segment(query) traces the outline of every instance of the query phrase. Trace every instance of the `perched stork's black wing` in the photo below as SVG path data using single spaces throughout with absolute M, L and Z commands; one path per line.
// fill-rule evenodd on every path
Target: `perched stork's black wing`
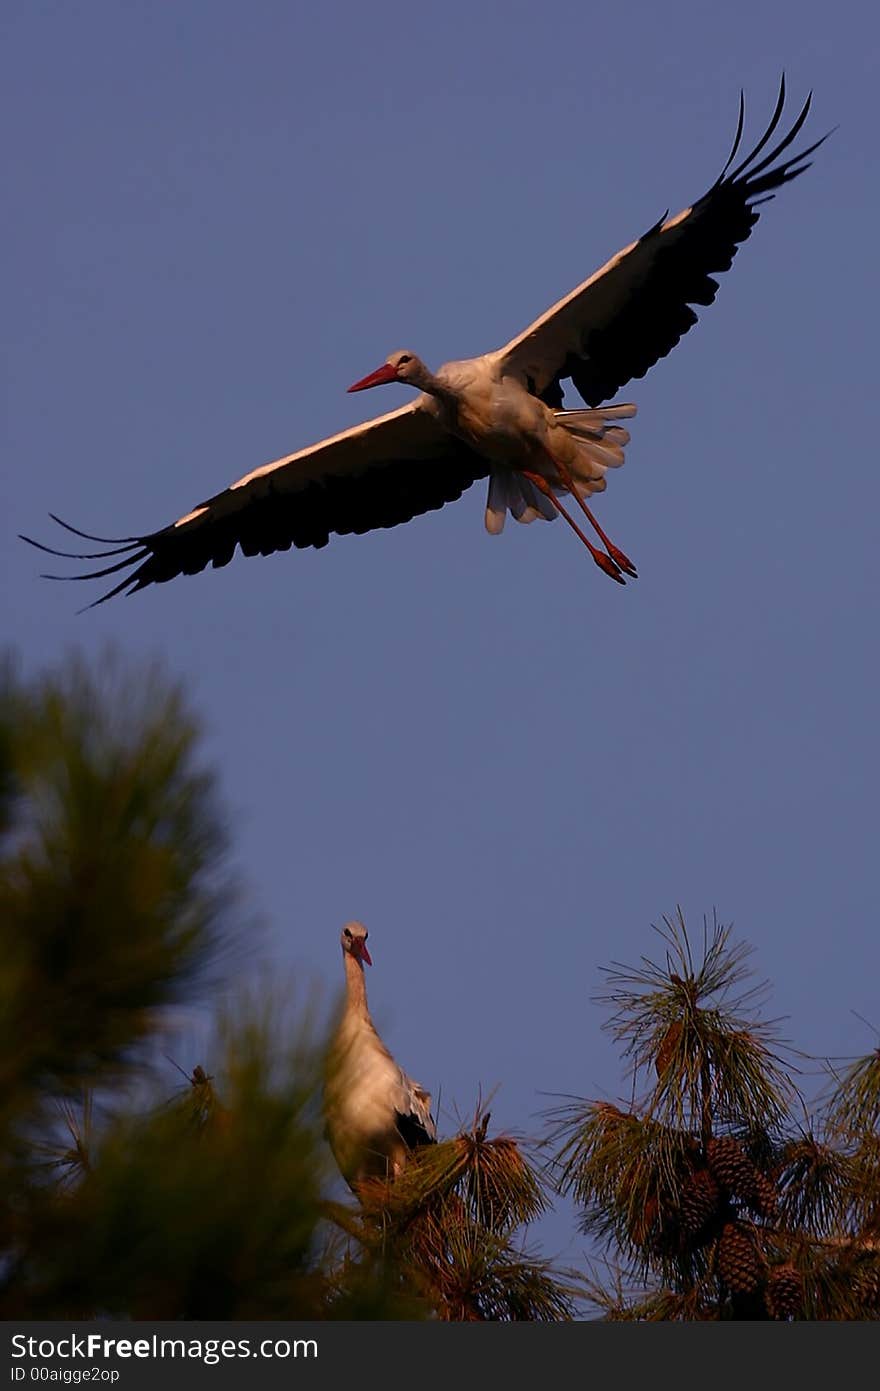
M 396 1090 L 395 1107 L 396 1127 L 406 1144 L 411 1148 L 436 1142 L 436 1125 L 431 1112 L 431 1095 L 400 1068 L 400 1084 Z
M 639 378 L 672 349 L 698 318 L 692 306 L 712 304 L 718 287 L 711 274 L 729 270 L 738 248 L 758 221 L 757 205 L 772 198 L 776 190 L 810 167 L 806 161 L 827 135 L 796 155 L 780 159 L 798 135 L 810 110 L 809 96 L 789 132 L 759 160 L 778 127 L 786 98 L 783 78 L 776 107 L 766 132 L 750 154 L 732 169 L 742 139 L 744 107 L 741 95 L 738 128 L 731 154 L 718 180 L 699 201 L 670 219 L 664 215 L 644 236 L 621 252 L 502 349 L 497 356 L 505 374 L 514 375 L 553 408 L 563 405 L 562 381 L 569 378 L 590 407 L 611 399 L 628 380 Z
M 436 1143 L 436 1129 L 432 1118 L 428 1115 L 427 1122 L 415 1112 L 411 1111 L 404 1114 L 396 1111 L 396 1123 L 397 1129 L 407 1146 L 412 1149 L 429 1144 Z
M 153 533 L 118 539 L 122 544 L 82 532 L 53 516 L 62 527 L 87 540 L 104 541 L 113 549 L 83 553 L 58 551 L 28 537 L 21 538 L 49 554 L 75 559 L 125 558 L 80 575 L 46 577 L 54 579 L 97 579 L 124 571 L 124 578 L 94 602 L 99 604 L 121 592 L 132 593 L 154 583 L 228 564 L 238 546 L 246 556 L 327 544 L 331 534 L 362 533 L 399 524 L 455 500 L 476 480 L 488 475 L 488 463 L 443 430 L 416 399 L 402 408 L 345 431 L 318 444 L 258 468 L 172 524 Z

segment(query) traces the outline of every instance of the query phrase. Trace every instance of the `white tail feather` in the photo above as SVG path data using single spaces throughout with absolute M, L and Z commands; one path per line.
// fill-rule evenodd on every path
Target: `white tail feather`
M 603 476 L 602 478 L 590 480 L 589 482 L 584 482 L 579 479 L 574 480 L 575 486 L 574 490 L 581 499 L 586 501 L 591 495 L 597 492 L 603 492 L 607 486 L 607 481 Z
M 489 485 L 485 515 L 485 526 L 488 533 L 492 535 L 499 535 L 503 531 L 507 510 L 510 505 L 510 491 L 508 485 L 511 480 L 509 475 L 498 473 L 491 473 L 489 480 Z
M 623 448 L 630 442 L 631 436 L 629 431 L 623 427 L 615 426 L 609 426 L 605 432 L 604 439 L 618 444 Z
M 485 518 L 486 530 L 492 535 L 501 534 L 508 509 L 517 523 L 528 524 L 539 519 L 554 521 L 557 514 L 552 501 L 538 490 L 534 485 L 517 473 L 497 471 L 490 475 Z
M 554 412 L 556 419 L 566 426 L 571 422 L 582 422 L 596 428 L 601 428 L 604 423 L 610 420 L 633 418 L 637 413 L 637 406 L 633 403 L 622 403 L 616 405 L 612 405 L 595 408 L 583 408 L 568 410 L 558 410 Z
M 526 524 L 538 519 L 553 521 L 558 514 L 551 499 L 541 492 L 530 482 L 526 479 L 520 477 L 519 482 L 526 504 L 525 511 L 515 519 Z
M 630 434 L 625 428 L 609 424 L 609 420 L 632 417 L 637 412 L 634 404 L 624 404 L 619 406 L 586 410 L 559 411 L 555 413 L 555 418 L 582 446 L 581 452 L 601 467 L 619 467 L 624 461 L 623 449 L 630 439 Z
M 633 417 L 637 409 L 633 403 L 589 409 L 563 410 L 554 412 L 555 419 L 576 442 L 578 456 L 570 466 L 576 494 L 584 500 L 606 488 L 606 469 L 620 467 L 624 461 L 624 449 L 630 440 L 629 430 L 612 422 Z M 520 523 L 527 524 L 538 519 L 555 520 L 557 513 L 551 500 L 518 472 L 499 470 L 490 475 L 485 517 L 486 530 L 494 536 L 502 532 L 507 511 Z M 563 496 L 569 490 L 554 486 L 554 492 Z

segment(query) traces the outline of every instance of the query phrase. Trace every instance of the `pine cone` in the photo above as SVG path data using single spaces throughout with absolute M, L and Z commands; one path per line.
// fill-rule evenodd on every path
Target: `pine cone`
M 706 1157 L 709 1165 L 722 1188 L 746 1204 L 759 1215 L 771 1216 L 776 1208 L 776 1191 L 771 1181 L 759 1171 L 737 1140 L 732 1137 L 711 1138 L 706 1145 Z
M 799 1272 L 789 1263 L 775 1266 L 770 1273 L 765 1292 L 765 1302 L 768 1312 L 773 1319 L 782 1320 L 794 1317 L 803 1312 L 804 1291 L 802 1278 Z
M 682 1229 L 691 1234 L 696 1234 L 705 1226 L 718 1210 L 720 1195 L 718 1184 L 712 1172 L 708 1168 L 702 1167 L 694 1170 L 685 1180 L 680 1190 L 679 1213 Z
M 760 1216 L 769 1219 L 776 1215 L 778 1204 L 778 1198 L 775 1185 L 767 1176 L 756 1169 L 751 1192 L 742 1195 L 748 1206 Z
M 747 1294 L 755 1290 L 760 1283 L 763 1275 L 763 1262 L 757 1246 L 753 1229 L 750 1224 L 735 1222 L 725 1224 L 718 1242 L 717 1259 L 718 1274 L 732 1292 Z
M 655 1067 L 658 1078 L 662 1076 L 668 1068 L 676 1050 L 682 1032 L 683 1026 L 681 1020 L 675 1020 L 668 1028 L 662 1040 L 655 1059 Z

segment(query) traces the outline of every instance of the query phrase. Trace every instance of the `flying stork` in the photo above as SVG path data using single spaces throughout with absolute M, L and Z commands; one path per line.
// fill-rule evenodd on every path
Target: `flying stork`
M 93 603 L 229 563 L 238 546 L 246 556 L 327 544 L 331 536 L 391 527 L 457 499 L 474 481 L 489 476 L 485 523 L 491 535 L 501 532 L 507 511 L 520 523 L 563 516 L 607 576 L 621 583 L 637 573 L 629 557 L 608 538 L 586 500 L 606 487 L 606 469 L 622 465 L 629 433 L 620 422 L 636 414 L 634 404 L 607 404 L 627 382 L 644 375 L 698 321 L 694 307 L 712 304 L 718 287 L 712 274 L 725 271 L 759 219 L 758 207 L 809 167 L 808 158 L 828 136 L 783 159 L 807 119 L 811 94 L 786 134 L 764 154 L 779 126 L 785 102 L 784 77 L 770 124 L 750 154 L 734 165 L 744 130 L 743 94 L 732 151 L 719 177 L 699 200 L 671 218 L 665 215 L 502 348 L 431 371 L 414 352 L 398 351 L 348 390 L 356 391 L 397 382 L 419 393 L 404 406 L 255 469 L 160 530 L 119 538 L 97 538 L 49 515 L 69 532 L 112 549 L 83 553 L 64 552 L 23 537 L 49 554 L 84 560 L 122 558 L 87 573 L 46 578 L 93 580 L 124 571 L 124 577 Z M 570 380 L 587 408 L 563 409 L 563 383 Z M 575 517 L 562 498 L 572 499 L 579 510 Z

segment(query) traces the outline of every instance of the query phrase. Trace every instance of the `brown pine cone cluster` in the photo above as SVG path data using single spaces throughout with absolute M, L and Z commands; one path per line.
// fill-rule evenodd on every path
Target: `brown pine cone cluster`
M 761 1217 L 771 1217 L 776 1209 L 776 1190 L 771 1180 L 757 1168 L 737 1139 L 721 1137 L 709 1140 L 704 1154 L 694 1138 L 672 1207 L 661 1212 L 656 1195 L 629 1219 L 629 1236 L 634 1243 L 662 1256 L 689 1253 L 718 1238 L 720 1268 L 728 1269 L 724 1279 L 731 1289 L 745 1293 L 755 1290 L 764 1277 L 766 1265 L 758 1245 L 756 1228 L 749 1221 L 737 1220 L 736 1201 Z

